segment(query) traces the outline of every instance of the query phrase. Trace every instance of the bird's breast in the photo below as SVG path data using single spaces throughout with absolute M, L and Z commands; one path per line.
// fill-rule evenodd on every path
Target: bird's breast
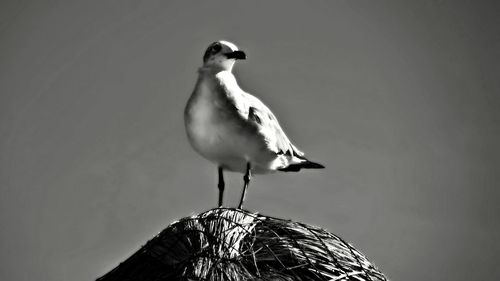
M 227 143 L 229 139 L 228 136 L 235 133 L 231 133 L 238 127 L 236 108 L 232 107 L 226 95 L 222 91 L 224 90 L 216 82 L 211 80 L 203 81 L 198 82 L 194 92 L 187 104 L 185 112 L 185 124 L 188 137 L 193 147 L 201 154 L 207 158 L 212 158 L 213 155 L 227 154 L 230 147 Z
M 228 90 L 224 84 L 215 83 L 211 81 L 198 81 L 197 85 L 192 95 L 187 104 L 185 111 L 185 123 L 187 135 L 190 142 L 194 149 L 204 157 L 223 166 L 227 169 L 237 171 L 245 171 L 247 161 L 267 162 L 272 155 L 265 152 L 266 148 L 265 140 L 259 135 L 255 126 L 248 122 L 241 114 L 235 104 L 234 98 L 238 98 L 237 93 L 224 92 Z
M 202 84 L 197 86 L 193 95 L 188 102 L 185 113 L 185 122 L 187 134 L 191 141 L 206 143 L 211 143 L 215 141 L 217 135 L 214 129 L 216 129 L 217 110 L 217 106 L 207 85 Z

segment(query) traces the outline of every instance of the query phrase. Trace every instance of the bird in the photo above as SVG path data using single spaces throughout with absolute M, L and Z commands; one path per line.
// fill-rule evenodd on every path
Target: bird
M 184 112 L 184 120 L 187 137 L 192 147 L 203 157 L 217 164 L 218 178 L 218 206 L 222 208 L 225 185 L 224 178 L 224 171 L 243 173 L 243 188 L 239 202 L 238 209 L 242 208 L 250 181 L 253 174 L 265 174 L 278 171 L 287 172 L 297 172 L 303 169 L 322 169 L 324 165 L 308 160 L 305 156 L 288 138 L 272 111 L 259 99 L 241 89 L 232 71 L 233 67 L 238 60 L 245 60 L 248 56 L 233 43 L 224 40 L 220 40 L 210 44 L 204 53 L 202 66 L 198 70 L 198 77 L 192 93 L 187 102 Z

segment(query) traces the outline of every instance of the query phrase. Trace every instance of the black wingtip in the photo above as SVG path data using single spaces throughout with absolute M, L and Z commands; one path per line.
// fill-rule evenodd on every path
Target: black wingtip
M 280 171 L 287 172 L 297 172 L 301 170 L 302 168 L 307 169 L 322 169 L 326 167 L 318 163 L 307 160 L 307 161 L 290 165 L 284 168 L 277 169 Z
M 309 169 L 321 169 L 325 168 L 325 166 L 321 164 L 315 162 L 307 161 L 306 164 L 307 165 L 302 167 L 304 168 Z

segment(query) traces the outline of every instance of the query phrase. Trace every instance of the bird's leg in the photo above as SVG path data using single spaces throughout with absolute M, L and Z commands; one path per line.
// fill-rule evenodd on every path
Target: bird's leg
M 247 163 L 246 172 L 243 178 L 244 180 L 244 185 L 238 209 L 241 209 L 244 201 L 251 177 L 251 167 L 250 162 Z
M 223 196 L 225 185 L 223 175 L 223 169 L 220 165 L 218 168 L 218 184 L 219 194 L 218 207 L 222 207 L 223 203 Z

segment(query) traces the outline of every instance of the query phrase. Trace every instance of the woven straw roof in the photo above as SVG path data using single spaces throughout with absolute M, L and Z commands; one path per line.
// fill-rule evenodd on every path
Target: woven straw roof
M 102 277 L 97 281 L 110 281 L 119 280 L 123 281 L 140 280 L 146 281 L 161 280 L 308 280 L 387 280 L 385 276 L 356 249 L 339 237 L 322 229 L 301 223 L 276 218 L 237 209 L 217 208 L 183 219 L 170 225 L 124 262 Z

